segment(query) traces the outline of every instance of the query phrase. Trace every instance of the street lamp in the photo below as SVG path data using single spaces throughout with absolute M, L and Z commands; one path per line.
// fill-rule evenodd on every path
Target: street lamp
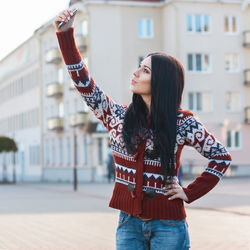
M 77 161 L 77 143 L 76 134 L 75 130 L 76 126 L 73 126 L 73 148 L 74 152 L 73 163 L 74 164 L 73 167 L 73 179 L 74 187 L 74 191 L 77 191 L 78 184 L 77 175 L 77 165 L 76 167 Z
M 76 129 L 77 127 L 81 127 L 85 125 L 89 120 L 89 112 L 78 112 L 76 113 L 71 115 L 70 118 L 70 124 L 73 129 L 73 148 L 74 152 L 73 163 L 74 164 L 73 169 L 73 177 L 74 191 L 77 191 L 78 186 L 77 169 L 77 146 Z

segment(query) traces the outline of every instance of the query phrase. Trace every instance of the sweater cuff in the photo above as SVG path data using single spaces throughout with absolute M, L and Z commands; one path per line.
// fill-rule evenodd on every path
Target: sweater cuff
M 72 27 L 67 30 L 68 31 L 62 32 L 56 32 L 56 33 L 61 51 L 63 57 L 66 65 L 74 64 L 79 63 L 82 59 L 80 54 L 77 48 L 74 37 L 74 28 Z
M 214 188 L 219 181 L 220 179 L 208 173 L 204 173 L 204 171 L 200 176 L 195 179 L 195 181 L 190 184 L 186 187 L 182 187 L 188 199 L 189 200 L 185 202 L 189 204 L 191 203 L 197 199 L 198 199 L 206 194 L 212 189 Z

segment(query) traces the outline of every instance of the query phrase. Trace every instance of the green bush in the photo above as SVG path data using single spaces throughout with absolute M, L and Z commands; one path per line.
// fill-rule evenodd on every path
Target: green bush
M 14 140 L 10 138 L 2 136 L 0 136 L 0 153 L 3 152 L 16 152 L 18 149 L 16 144 Z

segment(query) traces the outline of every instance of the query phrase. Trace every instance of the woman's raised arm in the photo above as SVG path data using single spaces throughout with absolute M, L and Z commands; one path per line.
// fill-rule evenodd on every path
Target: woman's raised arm
M 115 126 L 120 117 L 124 115 L 126 110 L 125 106 L 114 103 L 95 83 L 92 77 L 90 77 L 88 70 L 79 52 L 75 43 L 74 36 L 74 31 L 73 24 L 74 18 L 72 9 L 69 9 L 62 12 L 56 17 L 54 22 L 57 32 L 57 36 L 62 55 L 63 57 L 69 73 L 74 82 L 76 88 L 84 99 L 89 107 L 94 113 L 97 118 L 101 120 L 104 126 L 109 130 Z M 60 28 L 58 27 L 59 23 L 63 21 L 65 24 Z

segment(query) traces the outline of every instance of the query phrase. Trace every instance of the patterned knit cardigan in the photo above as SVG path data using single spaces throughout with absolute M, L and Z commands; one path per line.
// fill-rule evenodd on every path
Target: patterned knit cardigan
M 127 107 L 123 105 L 116 104 L 98 87 L 90 76 L 85 64 L 84 63 L 74 41 L 74 29 L 70 27 L 69 31 L 57 33 L 60 48 L 66 65 L 70 75 L 74 82 L 77 89 L 95 115 L 103 124 L 108 129 L 116 168 L 116 175 L 115 184 L 112 197 L 109 206 L 113 208 L 121 210 L 136 216 L 157 219 L 182 219 L 186 217 L 183 200 L 181 199 L 168 200 L 168 196 L 162 195 L 166 192 L 163 188 L 163 175 L 159 158 L 154 160 L 148 158 L 146 152 L 153 149 L 152 132 L 144 138 L 143 142 L 138 146 L 135 155 L 129 154 L 126 150 L 122 134 L 124 117 Z M 200 154 L 209 159 L 208 166 L 201 175 L 196 178 L 193 182 L 183 189 L 188 198 L 188 204 L 204 195 L 208 192 L 216 185 L 227 169 L 231 161 L 231 156 L 227 151 L 204 127 L 200 122 L 196 120 L 191 112 L 180 110 L 177 121 L 177 133 L 175 151 L 176 164 L 175 173 L 177 177 L 180 166 L 180 158 L 183 147 L 186 145 L 194 147 Z M 149 198 L 145 196 L 146 190 L 154 190 L 156 194 L 154 198 Z M 128 192 L 128 187 L 133 187 L 133 192 Z

